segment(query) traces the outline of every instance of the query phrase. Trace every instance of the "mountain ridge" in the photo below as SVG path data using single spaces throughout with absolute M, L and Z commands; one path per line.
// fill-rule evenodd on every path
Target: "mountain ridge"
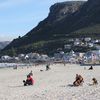
M 6 47 L 10 42 L 11 41 L 0 41 L 0 50 Z
M 62 47 L 65 43 L 65 38 L 79 37 L 89 36 L 90 33 L 92 33 L 91 27 L 95 28 L 95 26 L 98 26 L 97 29 L 93 29 L 93 36 L 91 34 L 90 36 L 94 37 L 94 36 L 96 37 L 95 33 L 98 33 L 100 36 L 100 30 L 99 26 L 100 22 L 100 0 L 88 0 L 87 2 L 83 1 L 74 1 L 59 3 L 54 4 L 50 9 L 50 12 L 47 18 L 42 21 L 34 28 L 24 36 L 20 38 L 13 40 L 7 47 L 3 49 L 5 51 L 10 50 L 12 47 L 15 48 L 17 53 L 24 52 L 24 53 L 31 52 L 35 52 L 33 51 L 39 52 L 43 52 L 47 53 L 55 50 L 59 47 Z M 49 48 L 50 50 L 46 49 Z M 51 48 L 53 49 L 50 49 Z
M 17 38 L 17 39 L 15 39 L 12 41 L 13 43 L 11 43 L 11 45 L 14 44 L 13 46 L 15 47 L 16 42 L 20 41 L 19 42 L 22 41 L 25 44 L 25 41 L 27 41 L 27 45 L 29 40 L 29 44 L 31 42 L 31 43 L 34 42 L 33 40 L 35 40 L 35 41 L 39 41 L 39 38 L 38 37 L 41 36 L 41 38 L 43 38 L 42 40 L 46 40 L 47 38 L 45 37 L 46 31 L 50 28 L 51 28 L 51 29 L 49 30 L 50 31 L 50 34 L 47 35 L 51 35 L 52 34 L 52 28 L 54 28 L 52 26 L 55 25 L 55 20 L 57 20 L 55 16 L 55 11 L 57 11 L 58 10 L 58 12 L 57 12 L 59 14 L 60 11 L 59 10 L 63 10 L 61 9 L 61 6 L 66 6 L 66 7 L 70 7 L 68 6 L 70 2 L 72 4 L 72 7 L 73 7 L 73 3 L 75 4 L 75 3 L 78 3 L 79 5 L 82 5 L 84 2 L 81 1 L 75 1 L 73 2 L 73 1 L 69 1 L 69 2 L 63 2 L 63 3 L 56 3 L 56 4 L 54 4 L 53 6 L 50 7 L 50 12 L 47 18 L 42 21 L 37 26 L 30 31 L 26 35 L 21 38 Z M 54 14 L 53 17 L 50 16 L 52 15 L 51 13 L 52 13 L 52 11 L 53 11 L 53 13 Z M 31 42 L 31 38 L 34 38 L 34 39 L 32 39 L 32 42 Z M 54 8 L 55 10 L 52 10 Z M 55 7 L 55 6 L 57 6 Z M 51 21 L 51 20 L 53 20 Z M 58 22 L 59 23 L 59 21 Z M 43 27 L 41 28 L 41 27 Z M 41 31 L 43 31 L 41 32 Z M 27 37 L 29 37 L 27 38 Z M 28 39 L 28 38 L 30 38 Z M 17 41 L 17 40 L 19 40 Z M 67 4 L 68 4 L 68 5 Z M 64 8 L 64 7 L 63 8 Z M 59 18 L 58 18 L 59 19 Z M 51 37 L 51 36 L 50 36 Z M 41 40 L 41 39 L 40 40 Z M 17 46 L 16 47 L 17 47 Z

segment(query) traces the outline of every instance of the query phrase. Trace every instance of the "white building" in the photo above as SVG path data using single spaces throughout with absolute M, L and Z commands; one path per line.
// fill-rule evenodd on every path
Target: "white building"
M 91 41 L 91 38 L 90 37 L 86 37 L 85 40 L 87 42 Z
M 46 55 L 41 55 L 40 58 L 41 61 L 48 61 L 49 59 L 50 58 Z
M 89 47 L 93 47 L 95 45 L 92 43 L 88 43 L 88 44 Z
M 1 60 L 6 61 L 11 60 L 13 58 L 7 55 L 4 56 L 3 57 L 2 55 Z
M 18 57 L 20 59 L 24 59 L 25 55 L 26 54 L 19 54 Z
M 39 59 L 40 57 L 41 56 L 37 53 L 28 53 L 25 57 L 25 58 L 32 59 Z
M 64 49 L 71 49 L 71 45 L 67 44 L 68 45 L 64 45 Z

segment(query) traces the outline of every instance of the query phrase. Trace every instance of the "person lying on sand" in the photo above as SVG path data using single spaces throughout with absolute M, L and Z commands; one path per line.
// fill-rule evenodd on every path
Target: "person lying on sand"
M 76 74 L 76 79 L 73 83 L 74 86 L 78 86 L 82 85 L 84 81 L 83 82 L 83 77 L 80 75 Z
M 34 81 L 32 77 L 30 76 L 32 75 L 27 75 L 27 77 L 26 81 L 24 80 L 23 79 L 24 86 L 31 85 L 35 84 L 34 83 Z

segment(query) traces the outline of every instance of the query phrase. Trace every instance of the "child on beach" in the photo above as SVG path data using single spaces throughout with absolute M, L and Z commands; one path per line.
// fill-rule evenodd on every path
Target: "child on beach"
M 27 77 L 26 81 L 24 80 L 23 79 L 24 86 L 31 85 L 35 84 L 34 83 L 34 81 L 32 77 L 30 76 L 32 75 L 27 75 Z
M 93 84 L 93 85 L 97 85 L 98 83 L 96 78 L 92 78 Z

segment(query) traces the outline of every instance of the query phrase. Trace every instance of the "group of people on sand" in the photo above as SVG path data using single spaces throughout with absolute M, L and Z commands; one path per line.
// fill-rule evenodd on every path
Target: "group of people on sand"
M 33 76 L 33 73 L 31 69 L 31 72 L 27 75 L 27 79 L 25 80 L 23 80 L 24 86 L 31 85 L 35 84 L 34 83 L 34 80 L 32 76 Z M 46 66 L 46 70 L 47 72 L 50 68 L 50 64 L 47 64 Z
M 78 74 L 76 74 L 76 77 L 74 83 L 73 81 L 73 86 L 82 86 L 84 82 L 84 80 L 82 76 Z M 92 78 L 92 84 L 89 85 L 97 85 L 98 83 L 97 79 L 96 78 Z
M 33 74 L 32 69 L 28 75 L 27 74 L 27 79 L 25 80 L 23 80 L 24 86 L 31 85 L 35 84 L 34 83 L 33 76 L 32 78 Z M 79 74 L 76 74 L 75 81 L 73 82 L 73 86 L 82 86 L 84 82 L 84 81 L 83 77 Z M 92 78 L 92 84 L 90 85 L 94 85 L 98 84 L 97 79 L 96 78 Z M 50 69 L 49 65 L 50 66 L 51 65 L 47 64 L 46 67 L 46 71 Z M 89 69 L 89 70 L 93 70 L 93 69 L 92 65 Z

